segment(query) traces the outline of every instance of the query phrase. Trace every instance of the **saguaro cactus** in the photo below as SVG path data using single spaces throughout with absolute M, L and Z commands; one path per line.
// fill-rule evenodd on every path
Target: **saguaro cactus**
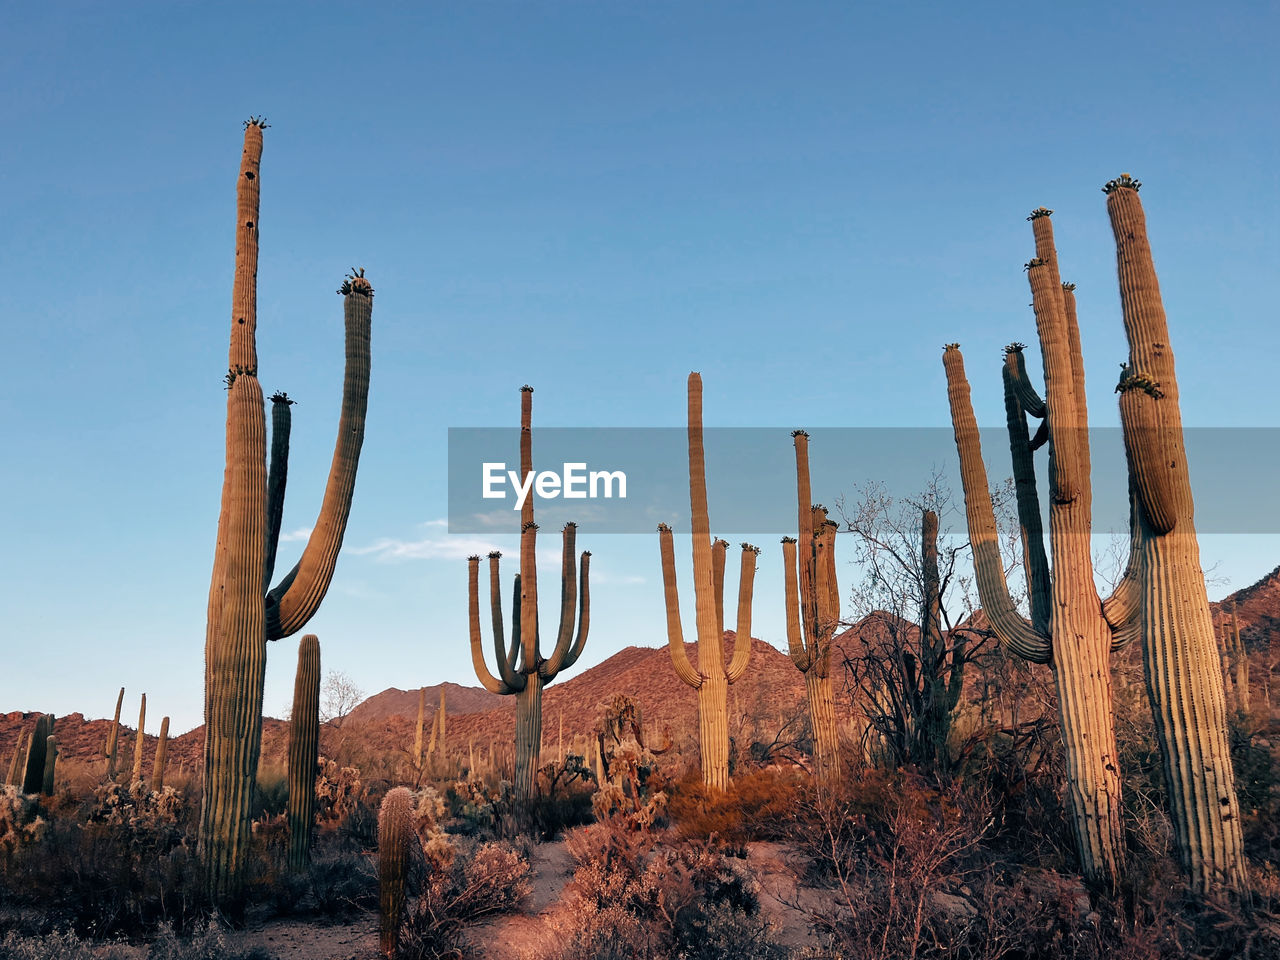
M 7 770 L 4 785 L 14 784 L 18 783 L 17 778 L 19 767 L 19 763 L 22 753 L 24 738 L 21 728 L 19 729 L 18 734 Z
M 426 688 L 421 686 L 419 694 L 419 703 L 413 754 L 413 766 L 416 778 L 420 782 L 423 764 L 425 712 L 426 706 Z
M 153 763 L 153 773 L 151 785 L 151 790 L 156 792 L 163 791 L 167 757 L 168 734 L 170 718 L 166 715 L 162 720 L 158 737 L 156 751 Z
M 919 730 L 915 745 L 926 767 L 946 769 L 950 762 L 948 743 L 954 714 L 962 691 L 967 642 L 963 631 L 953 631 L 950 636 L 943 632 L 940 576 L 937 545 L 938 519 L 934 510 L 922 510 L 921 536 L 921 555 L 923 586 L 920 620 L 921 635 L 919 668 L 922 674 L 923 696 L 919 711 Z
M 1021 376 L 1021 356 L 1006 361 L 1006 405 L 1023 395 L 1022 409 L 1035 413 L 1043 406 L 1049 450 L 1051 575 L 1046 584 L 1035 584 L 1038 564 L 1030 559 L 1033 620 L 1023 619 L 1012 602 L 1001 564 L 991 500 L 962 357 L 956 343 L 945 348 L 944 361 L 980 599 L 999 640 L 1012 652 L 1034 662 L 1052 663 L 1057 686 L 1073 825 L 1083 874 L 1092 881 L 1115 887 L 1124 861 L 1120 783 L 1112 711 L 1109 651 L 1130 636 L 1136 615 L 1131 576 L 1125 576 L 1113 597 L 1104 604 L 1095 588 L 1090 548 L 1091 510 L 1088 439 L 1078 328 L 1060 277 L 1048 209 L 1040 208 L 1031 214 L 1037 256 L 1027 265 L 1045 372 L 1045 396 L 1042 402 Z M 1025 472 L 1019 473 L 1019 514 L 1025 527 L 1039 508 Z M 1024 418 L 1008 410 L 1015 461 L 1030 454 Z M 1047 588 L 1048 612 L 1035 590 Z M 1021 345 L 1013 344 L 1006 354 L 1020 354 Z
M 413 833 L 412 817 L 413 801 L 411 792 L 406 787 L 397 787 L 387 792 L 381 804 L 378 820 L 378 830 L 380 926 L 380 947 L 385 956 L 392 957 L 396 951 L 405 902 L 405 886 L 411 848 L 410 844 Z
M 803 429 L 792 433 L 796 455 L 799 547 L 796 539 L 788 537 L 782 540 L 788 644 L 791 660 L 805 676 L 807 701 L 813 730 L 816 773 L 824 782 L 838 777 L 840 772 L 839 740 L 830 667 L 831 642 L 839 621 L 839 592 L 836 575 L 835 548 L 836 524 L 829 520 L 824 506 L 812 504 L 808 452 L 809 435 Z
M 683 682 L 698 691 L 700 759 L 704 785 L 721 790 L 728 788 L 729 776 L 728 687 L 745 673 L 750 658 L 752 596 L 758 549 L 744 542 L 742 546 L 736 632 L 732 657 L 726 667 L 724 660 L 724 577 L 727 542 L 719 539 L 712 541 L 708 514 L 702 420 L 702 381 L 696 371 L 688 377 L 688 437 L 692 542 L 698 658 L 697 669 L 690 663 L 684 645 L 679 605 L 672 530 L 667 524 L 658 524 L 669 646 L 675 672 Z
M 24 794 L 35 794 L 40 792 L 43 786 L 47 741 L 54 733 L 54 716 L 46 713 L 37 719 L 28 749 L 22 787 Z
M 133 766 L 131 782 L 138 782 L 143 780 L 143 757 L 145 741 L 146 695 L 144 692 L 141 696 L 139 718 L 135 738 L 135 746 L 133 760 Z
M 482 685 L 492 693 L 516 696 L 515 785 L 517 796 L 525 800 L 534 796 L 540 760 L 542 727 L 541 690 L 553 681 L 560 671 L 575 664 L 585 644 L 589 625 L 589 551 L 581 554 L 580 585 L 575 579 L 576 524 L 566 523 L 562 533 L 562 580 L 560 618 L 556 644 L 550 658 L 542 657 L 539 643 L 536 562 L 536 526 L 531 495 L 523 502 L 521 519 L 520 574 L 515 578 L 510 649 L 504 645 L 499 573 L 500 552 L 489 553 L 489 575 L 494 647 L 499 676 L 495 678 L 486 667 L 482 650 L 479 605 L 479 556 L 469 557 L 469 613 L 471 650 L 474 669 Z M 521 390 L 521 477 L 532 474 L 531 437 L 531 400 L 533 388 L 526 385 Z M 580 604 L 576 640 L 573 635 L 575 600 Z M 440 739 L 443 747 L 445 722 L 443 711 L 440 716 Z
M 107 780 L 114 779 L 118 754 L 118 740 L 120 725 L 120 717 L 125 688 L 121 687 L 119 692 L 112 723 L 107 739 L 104 754 L 107 760 L 106 775 Z
M 316 773 L 318 760 L 319 728 L 320 648 L 317 636 L 309 633 L 300 640 L 290 725 L 288 752 L 288 806 L 289 840 L 288 866 L 291 871 L 302 871 L 309 862 L 310 848 L 315 806 Z
M 1217 660 L 1211 615 L 1200 560 L 1194 521 L 1194 505 L 1184 444 L 1173 354 L 1136 181 L 1124 174 L 1105 185 L 1107 209 L 1115 240 L 1122 313 L 1130 354 L 1119 384 L 1121 418 L 1139 528 L 1137 566 L 1141 613 L 1141 633 L 1148 693 L 1162 755 L 1178 851 L 1194 891 L 1245 889 L 1241 828 L 1227 733 L 1225 697 Z
M 52 796 L 54 792 L 56 758 L 58 754 L 58 744 L 57 737 L 52 735 L 46 738 L 46 744 L 44 764 L 42 776 L 42 785 L 41 792 L 47 796 Z
M 267 481 L 264 398 L 259 382 L 256 346 L 256 283 L 258 258 L 260 166 L 265 123 L 255 118 L 247 122 L 237 187 L 237 230 L 227 393 L 226 464 L 208 608 L 206 642 L 205 767 L 200 839 L 209 896 L 225 906 L 237 906 L 241 897 L 250 831 L 251 799 L 260 752 L 266 643 L 298 632 L 316 611 L 329 586 L 345 530 L 363 438 L 369 379 L 369 346 L 373 289 L 361 271 L 354 271 L 342 285 L 346 333 L 346 362 L 338 437 L 319 515 L 298 564 L 264 595 L 264 580 L 270 575 L 278 531 L 277 504 L 283 493 L 289 399 L 281 393 L 273 397 L 274 461 Z

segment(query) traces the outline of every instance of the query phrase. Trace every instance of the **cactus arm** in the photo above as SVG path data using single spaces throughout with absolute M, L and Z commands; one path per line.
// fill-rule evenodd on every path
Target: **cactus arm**
M 488 554 L 491 616 L 494 640 L 495 657 L 500 673 L 507 685 L 518 686 L 518 682 L 513 682 L 511 676 L 517 674 L 516 665 L 520 649 L 519 640 L 518 593 L 515 602 L 516 617 L 513 623 L 513 641 L 508 651 L 504 639 L 504 624 L 501 605 L 500 574 L 499 569 L 501 554 L 498 550 Z
M 727 542 L 718 538 L 712 541 L 712 586 L 715 603 L 717 627 L 717 634 L 722 640 L 725 632 L 724 607 L 724 581 L 726 564 Z
M 824 521 L 821 528 L 820 546 L 818 595 L 821 624 L 817 653 L 820 675 L 826 676 L 829 669 L 829 655 L 831 643 L 839 621 L 839 593 L 835 555 L 835 545 L 837 525 L 834 521 L 825 520 L 825 510 L 823 510 Z
M 1081 338 L 1077 315 L 1076 300 L 1074 294 L 1076 284 L 1062 281 L 1060 285 L 1066 323 L 1067 344 L 1071 360 L 1071 370 L 1073 393 L 1076 403 L 1076 414 L 1079 423 L 1087 427 L 1088 419 Z M 1091 474 L 1091 457 L 1089 439 L 1086 431 L 1080 450 L 1082 475 L 1088 479 Z
M 665 524 L 658 524 L 669 646 L 674 669 L 681 680 L 696 690 L 701 686 L 703 678 L 689 661 L 683 640 L 676 577 L 672 530 Z
M 1018 403 L 1026 414 L 1038 419 L 1044 419 L 1046 410 L 1044 401 L 1038 394 L 1031 382 L 1026 369 L 1022 344 L 1015 343 L 1006 348 L 1005 359 L 1005 375 Z
M 579 568 L 579 607 L 577 636 L 573 645 L 563 664 L 561 669 L 573 666 L 579 658 L 587 640 L 590 618 L 589 573 L 589 563 L 591 555 L 589 551 L 585 551 L 581 554 Z
M 742 551 L 735 640 L 732 657 L 726 671 L 726 676 L 729 683 L 735 682 L 746 670 L 751 652 L 751 628 L 753 587 L 759 550 L 750 544 L 742 543 Z
M 783 537 L 782 542 L 784 569 L 784 585 L 786 616 L 786 625 L 789 655 L 797 668 L 802 672 L 807 672 L 812 662 L 810 651 L 805 647 L 800 620 L 798 580 L 797 575 L 797 547 L 795 538 Z
M 267 638 L 272 641 L 288 636 L 300 630 L 317 610 L 331 582 L 349 515 L 365 428 L 370 368 L 370 336 L 373 289 L 366 279 L 358 277 L 344 287 L 349 289 L 344 298 L 346 354 L 342 405 L 334 454 L 319 516 L 299 562 L 282 583 L 267 595 Z
M 1141 635 L 1142 572 L 1141 567 L 1141 526 L 1138 514 L 1137 492 L 1132 477 L 1129 481 L 1130 495 L 1130 549 L 1125 571 L 1107 599 L 1103 601 L 1103 615 L 1113 632 L 1111 647 L 1112 652 L 1119 651 Z
M 1140 371 L 1133 371 L 1125 364 L 1118 387 L 1121 420 L 1129 471 L 1134 480 L 1140 505 L 1155 533 L 1161 535 L 1171 532 L 1177 523 L 1177 507 L 1169 465 L 1172 452 L 1166 450 L 1167 431 L 1161 425 L 1158 403 L 1163 394 L 1159 384 Z
M 480 623 L 478 573 L 480 557 L 474 556 L 468 559 L 468 582 L 470 643 L 473 667 L 477 677 L 486 690 L 492 693 L 502 695 L 515 693 L 515 689 L 504 681 L 494 677 L 489 671 L 484 661 Z M 502 642 L 500 634 L 497 638 L 498 648 L 498 658 L 500 667 L 505 665 L 505 653 L 502 649 Z M 500 610 L 496 610 L 495 615 L 499 623 L 501 622 Z
M 269 592 L 274 570 L 281 527 L 286 486 L 291 426 L 291 407 L 293 403 L 283 391 L 272 395 L 272 420 L 270 457 L 267 484 L 267 516 L 266 557 L 264 566 L 263 593 Z
M 125 689 L 123 686 L 119 692 L 112 723 L 106 743 L 105 756 L 107 760 L 106 776 L 109 780 L 114 778 L 118 752 L 119 721 Z
M 1009 357 L 1016 353 L 1020 358 L 1021 350 L 1011 351 L 1006 356 L 1006 363 L 1003 369 L 1004 391 L 1011 456 L 1032 623 L 1038 632 L 1048 636 L 1051 606 L 1050 569 L 1045 551 L 1043 530 L 1034 464 L 1023 408 L 1010 373 Z
M 311 842 L 314 820 L 319 739 L 319 700 L 321 676 L 321 653 L 318 637 L 308 633 L 300 640 L 290 721 L 287 755 L 288 798 L 287 803 L 288 827 L 289 832 L 287 861 L 290 872 L 303 871 L 310 860 Z
M 972 409 L 969 386 L 958 346 L 953 344 L 945 350 L 943 360 L 947 378 L 949 400 L 965 498 L 966 518 L 972 547 L 975 575 L 983 608 L 1002 644 L 1017 655 L 1034 663 L 1049 663 L 1051 656 L 1050 638 L 1018 613 L 1010 596 L 999 551 L 995 522 L 981 450 L 979 433 Z
M 574 557 L 576 526 L 572 523 L 567 523 L 562 532 L 562 589 L 560 619 L 556 645 L 550 658 L 538 667 L 544 680 L 550 682 L 564 665 L 573 639 L 574 619 L 577 589 L 577 581 Z

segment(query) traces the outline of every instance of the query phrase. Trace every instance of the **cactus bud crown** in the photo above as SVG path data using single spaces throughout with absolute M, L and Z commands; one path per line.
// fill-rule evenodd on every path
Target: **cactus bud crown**
M 1127 173 L 1121 173 L 1119 177 L 1108 181 L 1102 189 L 1105 194 L 1110 194 L 1119 189 L 1131 189 L 1137 192 L 1141 186 L 1141 182 L 1133 178 Z
M 1039 218 L 1051 216 L 1054 211 L 1042 206 L 1032 211 L 1030 215 L 1026 218 L 1029 222 Z

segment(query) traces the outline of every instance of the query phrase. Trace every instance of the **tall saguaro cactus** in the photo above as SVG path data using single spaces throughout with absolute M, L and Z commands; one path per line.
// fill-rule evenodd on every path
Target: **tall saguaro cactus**
M 562 533 L 562 572 L 560 618 L 555 646 L 549 659 L 541 655 L 538 622 L 535 525 L 532 493 L 523 502 L 521 519 L 520 572 L 514 581 L 513 614 L 510 647 L 505 646 L 499 572 L 500 552 L 489 553 L 489 576 L 494 649 L 499 676 L 495 677 L 486 667 L 482 647 L 479 606 L 479 556 L 470 556 L 468 572 L 470 644 L 474 669 L 482 685 L 492 693 L 516 696 L 515 787 L 518 798 L 529 799 L 535 795 L 537 774 L 540 764 L 542 729 L 542 689 L 578 660 L 586 641 L 589 625 L 589 551 L 581 554 L 580 584 L 575 576 L 576 524 L 566 523 Z M 521 478 L 528 478 L 532 472 L 531 437 L 531 405 L 533 388 L 526 385 L 521 389 L 521 431 L 520 438 Z M 438 730 L 442 750 L 446 731 L 442 693 Z M 574 638 L 575 602 L 579 603 L 577 634 Z
M 125 688 L 121 687 L 118 696 L 111 728 L 108 734 L 104 754 L 107 761 L 106 776 L 108 780 L 114 779 L 118 754 L 118 741 L 120 725 L 120 717 Z
M 1049 452 L 1050 505 L 1049 510 L 1051 572 L 1039 569 L 1026 528 L 1040 508 L 1026 473 L 1031 446 L 1022 413 L 1007 409 L 1019 491 L 1019 512 L 1028 549 L 1033 619 L 1024 619 L 1013 604 L 1003 573 L 987 479 L 959 345 L 949 344 L 943 356 L 980 598 L 998 638 L 1011 652 L 1033 662 L 1052 663 L 1057 687 L 1073 825 L 1083 874 L 1093 882 L 1116 886 L 1124 860 L 1120 781 L 1113 720 L 1109 650 L 1131 636 L 1135 611 L 1132 576 L 1124 577 L 1114 596 L 1104 604 L 1095 590 L 1091 555 L 1091 495 L 1087 422 L 1083 389 L 1083 366 L 1077 322 L 1061 281 L 1048 210 L 1041 207 L 1031 214 L 1037 255 L 1027 266 L 1044 365 L 1045 394 L 1042 402 L 1022 378 L 1021 356 L 1006 362 L 1006 404 L 1012 394 L 1024 410 L 1037 414 L 1043 406 Z M 1048 584 L 1036 584 L 1037 576 L 1048 576 Z M 1017 343 L 1007 352 L 1021 353 Z
M 167 760 L 168 735 L 170 718 L 166 716 L 162 718 L 153 765 L 153 773 L 151 787 L 152 791 L 158 792 L 163 791 Z
M 697 668 L 690 663 L 684 645 L 678 596 L 672 529 L 666 524 L 658 525 L 669 645 L 674 668 L 680 679 L 698 692 L 700 756 L 704 784 L 717 790 L 727 789 L 729 777 L 728 686 L 744 675 L 750 659 L 752 596 L 758 549 L 747 543 L 742 544 L 736 635 L 729 665 L 724 664 L 724 579 L 727 542 L 711 538 L 708 512 L 702 418 L 702 380 L 696 371 L 688 377 L 688 438 L 692 542 L 698 660 Z
M 314 815 L 319 736 L 320 653 L 318 638 L 309 633 L 300 640 L 290 725 L 288 752 L 288 806 L 289 840 L 288 866 L 291 871 L 302 871 L 309 862 Z
M 135 737 L 135 746 L 133 760 L 133 766 L 131 782 L 138 782 L 143 780 L 143 758 L 145 742 L 146 694 L 142 693 L 140 701 L 140 708 L 138 724 Z
M 1227 734 L 1225 698 L 1194 523 L 1194 505 L 1185 450 L 1173 353 L 1138 190 L 1141 183 L 1124 174 L 1104 186 L 1107 209 L 1114 236 L 1123 320 L 1130 353 L 1117 391 L 1138 522 L 1138 577 L 1141 613 L 1141 634 L 1148 693 L 1162 755 L 1177 846 L 1192 889 L 1201 892 L 1217 888 L 1239 891 L 1245 888 L 1241 827 Z
M 840 773 L 839 739 L 830 666 L 831 643 L 839 620 L 839 596 L 834 555 L 836 524 L 828 519 L 824 506 L 812 504 L 808 452 L 809 435 L 803 429 L 792 433 L 796 457 L 798 512 L 798 537 L 782 539 L 788 648 L 793 663 L 805 676 L 807 700 L 813 731 L 816 773 L 823 782 L 835 779 Z
M 330 584 L 348 518 L 364 430 L 369 380 L 369 349 L 373 288 L 361 271 L 353 271 L 338 291 L 344 298 L 346 361 L 338 436 L 319 515 L 298 564 L 264 595 L 264 584 L 271 573 L 279 529 L 278 504 L 283 495 L 289 399 L 280 393 L 273 397 L 273 462 L 268 480 L 264 400 L 259 380 L 256 346 L 256 283 L 258 262 L 260 169 L 265 123 L 255 118 L 247 122 L 237 186 L 236 246 L 227 390 L 226 463 L 208 607 L 206 642 L 206 726 L 204 789 L 199 838 L 209 896 L 224 906 L 237 907 L 242 896 L 250 827 L 250 810 L 261 745 L 263 689 L 267 641 L 291 635 L 301 629 L 318 608 Z

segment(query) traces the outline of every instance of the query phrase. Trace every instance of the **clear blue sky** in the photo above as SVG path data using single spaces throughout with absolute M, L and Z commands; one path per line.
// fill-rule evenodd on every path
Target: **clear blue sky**
M 108 714 L 121 684 L 182 731 L 200 721 L 204 616 L 221 479 L 236 172 L 244 117 L 265 113 L 259 316 L 262 383 L 297 397 L 286 531 L 312 525 L 332 447 L 341 379 L 340 277 L 351 264 L 366 266 L 377 291 L 368 433 L 345 550 L 326 603 L 307 629 L 320 635 L 325 668 L 343 670 L 368 692 L 449 680 L 473 684 L 466 639 L 465 559 L 473 540 L 444 533 L 447 427 L 514 425 L 520 383 L 535 384 L 535 426 L 681 426 L 687 371 L 703 372 L 708 426 L 946 426 L 941 344 L 964 342 L 981 422 L 1002 423 L 996 364 L 1003 343 L 1035 339 L 1023 264 L 1032 254 L 1028 210 L 1053 206 L 1064 277 L 1077 281 L 1094 425 L 1116 424 L 1113 383 L 1124 348 L 1102 183 L 1123 170 L 1139 176 L 1172 331 L 1187 424 L 1280 426 L 1270 369 L 1280 351 L 1274 288 L 1278 258 L 1275 5 L 1134 4 L 490 3 L 414 4 L 50 4 L 11 18 L 0 70 L 0 258 L 10 279 L 0 292 L 8 368 L 0 386 L 3 417 L 0 708 Z M 596 536 L 584 525 L 579 543 L 595 552 L 595 614 L 584 667 L 631 643 L 664 640 L 656 536 Z M 1280 563 L 1280 537 L 1207 538 L 1206 559 L 1235 589 Z M 782 639 L 780 551 L 770 539 L 760 562 L 756 632 Z M 265 708 L 279 714 L 290 696 L 297 638 L 272 645 Z M 867 477 L 819 477 L 815 493 L 829 502 Z

